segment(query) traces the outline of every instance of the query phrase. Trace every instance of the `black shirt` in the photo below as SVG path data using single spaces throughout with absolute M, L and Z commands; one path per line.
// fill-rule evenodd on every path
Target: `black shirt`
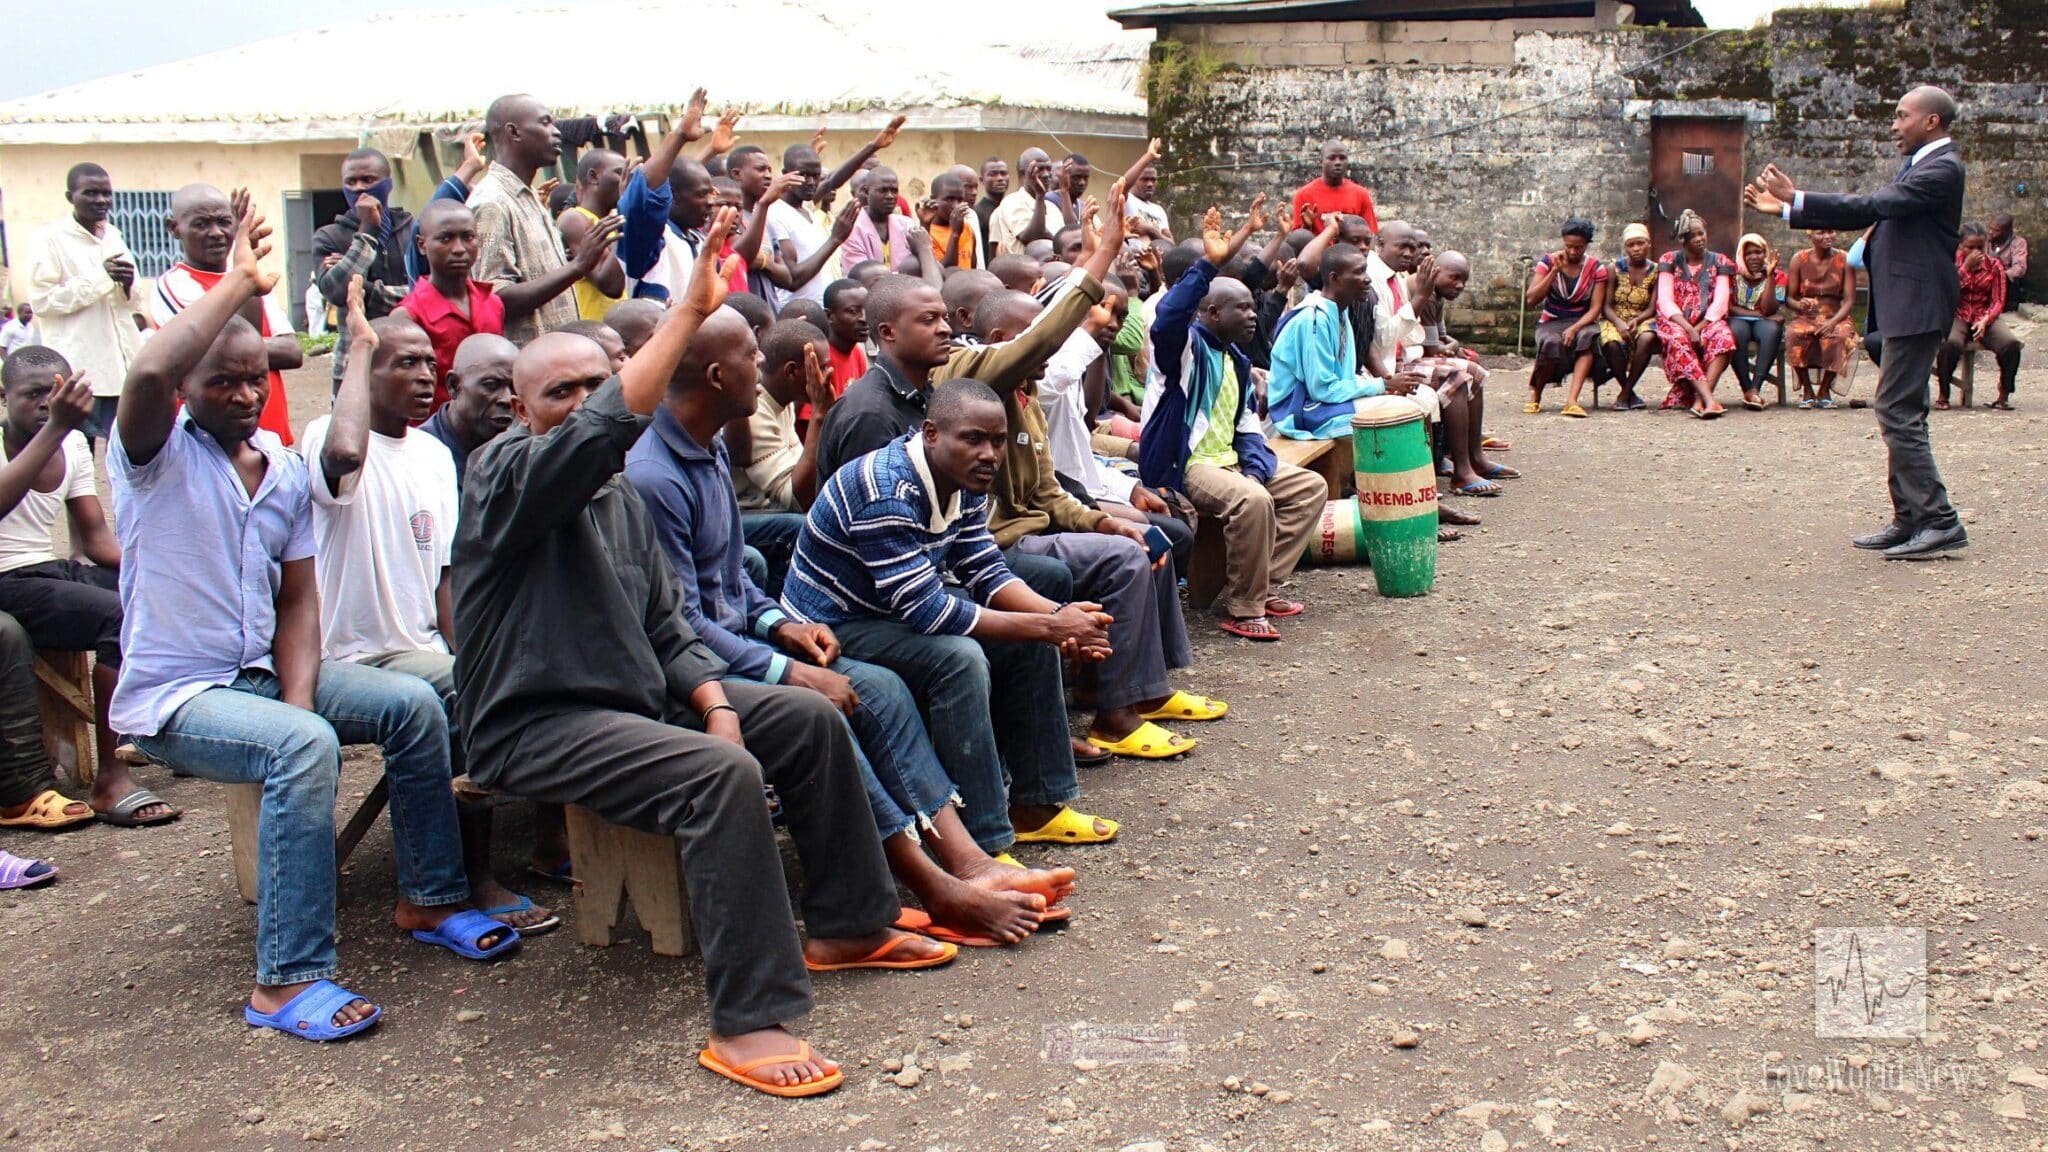
M 984 250 L 981 267 L 986 268 L 987 264 L 998 255 L 996 243 L 991 238 L 990 221 L 994 212 L 999 205 L 999 201 L 985 193 L 976 202 L 973 209 L 978 219 Z
M 540 437 L 517 425 L 472 454 L 453 551 L 459 725 L 472 766 L 487 766 L 530 722 L 569 708 L 610 709 L 655 719 L 672 713 L 696 687 L 722 676 L 726 667 L 682 620 L 676 578 L 638 493 L 620 480 L 627 451 L 651 421 L 626 409 L 618 377 L 613 377 L 560 426 Z
M 880 448 L 923 425 L 927 415 L 928 391 L 918 386 L 886 355 L 877 355 L 866 374 L 852 383 L 828 412 L 819 439 L 817 454 L 820 480 L 829 479 L 841 466 Z

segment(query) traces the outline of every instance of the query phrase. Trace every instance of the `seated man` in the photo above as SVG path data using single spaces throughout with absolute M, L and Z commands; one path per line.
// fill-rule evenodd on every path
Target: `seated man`
M 1406 366 L 1413 371 L 1433 370 L 1439 380 L 1450 379 L 1453 385 L 1441 394 L 1441 438 L 1447 448 L 1453 486 L 1465 487 L 1493 477 L 1511 478 L 1518 473 L 1492 462 L 1486 455 L 1487 439 L 1484 433 L 1485 385 L 1490 375 L 1473 354 L 1449 334 L 1445 322 L 1448 303 L 1462 295 L 1470 279 L 1470 263 L 1465 254 L 1452 250 L 1434 256 L 1411 276 L 1423 357 Z
M 1294 439 L 1348 439 L 1361 401 L 1389 394 L 1413 397 L 1428 387 L 1426 376 L 1403 371 L 1385 379 L 1370 374 L 1360 354 L 1370 348 L 1370 336 L 1362 343 L 1351 317 L 1361 301 L 1371 301 L 1366 252 L 1339 242 L 1324 249 L 1320 262 L 1320 288 L 1308 294 L 1296 309 L 1283 317 L 1271 349 L 1271 373 L 1267 381 L 1268 413 L 1279 433 Z
M 424 681 L 392 671 L 322 661 L 308 476 L 303 459 L 256 426 L 268 383 L 268 355 L 259 333 L 237 314 L 276 283 L 257 263 L 269 251 L 262 219 L 242 208 L 227 274 L 147 342 L 128 374 L 107 461 L 122 552 L 123 666 L 108 719 L 145 753 L 204 779 L 263 785 L 257 855 L 257 983 L 244 1014 L 246 1022 L 312 1041 L 334 1040 L 370 1028 L 382 1011 L 336 985 L 334 807 L 342 743 L 382 746 L 401 897 L 394 922 L 418 938 L 474 959 L 491 959 L 518 945 L 517 930 L 461 906 L 468 900 L 449 767 L 448 729 L 439 701 Z
M 455 349 L 453 364 L 444 376 L 450 400 L 418 427 L 446 446 L 453 460 L 459 495 L 470 454 L 507 429 L 512 422 L 512 371 L 518 349 L 502 336 L 480 333 L 463 340 Z
M 764 357 L 762 386 L 752 415 L 728 423 L 722 436 L 726 447 L 742 464 L 732 475 L 741 511 L 740 524 L 746 546 L 759 552 L 768 568 L 768 579 L 760 583 L 771 597 L 779 595 L 804 515 L 814 500 L 821 480 L 817 457 L 824 419 L 836 401 L 829 375 L 816 388 L 807 371 L 808 358 L 814 353 L 824 362 L 827 338 L 815 326 L 795 319 L 771 324 L 757 346 Z M 807 399 L 816 416 L 799 429 L 797 413 Z
M 1299 615 L 1304 606 L 1274 594 L 1299 561 L 1327 498 L 1327 484 L 1313 472 L 1280 462 L 1265 441 L 1255 405 L 1250 402 L 1250 363 L 1237 344 L 1254 336 L 1257 318 L 1251 292 L 1240 282 L 1218 275 L 1262 224 L 1263 195 L 1255 201 L 1245 224 L 1232 235 L 1224 235 L 1221 216 L 1213 207 L 1204 218 L 1203 255 L 1159 301 L 1152 331 L 1158 381 L 1147 393 L 1146 434 L 1139 443 L 1141 479 L 1149 486 L 1182 491 L 1200 513 L 1220 518 L 1225 536 L 1227 617 L 1221 626 L 1226 633 L 1261 642 L 1281 638 L 1269 618 Z
M 351 354 L 331 416 L 318 417 L 305 428 L 302 452 L 309 465 L 324 659 L 401 672 L 430 684 L 452 724 L 455 696 L 449 561 L 460 499 L 453 458 L 434 437 L 413 432 L 409 422 L 426 418 L 439 376 L 429 336 L 401 310 L 372 322 L 364 316 L 356 286 L 348 295 Z M 530 935 L 550 931 L 560 920 L 497 882 L 490 868 L 491 811 L 481 802 L 459 805 L 470 890 L 481 911 Z M 454 772 L 464 771 L 460 755 L 450 754 Z
M 66 827 L 92 818 L 86 805 L 65 799 L 54 789 L 55 775 L 42 738 L 34 670 L 34 651 L 26 632 L 12 617 L 0 612 L 0 802 L 11 810 L 24 809 L 29 805 L 13 803 L 25 797 L 30 802 L 47 793 L 57 796 L 57 811 Z M 0 851 L 0 891 L 34 887 L 54 880 L 59 872 L 53 864 Z M 83 404 L 89 411 L 91 402 L 88 386 Z
M 974 764 L 974 776 L 955 782 L 940 766 L 908 688 L 888 669 L 837 656 L 838 642 L 828 626 L 792 620 L 741 574 L 741 536 L 729 460 L 716 430 L 750 410 L 759 352 L 743 318 L 723 308 L 700 325 L 648 433 L 627 454 L 626 477 L 643 498 L 679 580 L 684 620 L 728 666 L 728 680 L 786 685 L 818 691 L 849 719 L 872 813 L 893 872 L 912 892 L 949 939 L 1016 944 L 1038 928 L 1049 903 L 1072 889 L 1072 869 L 1038 874 L 998 863 L 968 834 L 959 809 L 981 812 L 995 852 L 1011 840 L 1000 762 Z M 821 336 L 806 323 L 799 326 L 800 365 L 810 391 L 829 393 Z M 927 836 L 940 861 L 926 857 L 921 841 Z
M 651 299 L 642 298 L 625 301 L 609 310 L 603 318 L 605 325 L 617 333 L 628 356 L 635 354 L 643 347 L 660 323 L 665 313 L 665 304 Z
M 1068 806 L 1080 794 L 1062 703 L 1061 650 L 1093 661 L 1107 657 L 1109 619 L 1092 603 L 1059 604 L 1037 594 L 1008 570 L 987 528 L 987 512 L 1010 427 L 1000 400 L 984 383 L 957 378 L 933 390 L 922 431 L 892 441 L 846 465 L 826 483 L 801 535 L 783 603 L 792 618 L 831 627 L 847 656 L 886 667 L 903 679 L 922 706 L 940 761 L 955 782 L 975 779 L 982 765 L 1000 761 L 1011 776 L 1007 814 L 971 801 L 965 820 L 976 841 L 989 848 L 1013 832 L 1017 842 L 1098 843 L 1115 838 L 1117 823 L 1084 815 Z M 944 576 L 955 578 L 966 596 L 948 595 Z
M 42 651 L 93 651 L 98 656 L 92 679 L 96 704 L 98 758 L 88 806 L 61 795 L 48 775 L 46 757 L 37 759 L 44 769 L 21 782 L 37 784 L 33 791 L 10 789 L 0 792 L 0 826 L 52 830 L 86 822 L 97 812 L 103 822 L 133 827 L 176 819 L 178 811 L 135 782 L 126 764 L 113 753 L 119 742 L 106 720 L 121 662 L 121 607 L 117 588 L 121 555 L 96 493 L 90 448 L 79 428 L 92 417 L 91 382 L 52 348 L 26 345 L 7 357 L 0 376 L 5 395 L 4 447 L 0 447 L 0 610 L 9 614 Z M 67 517 L 70 540 L 90 564 L 55 557 L 52 534 L 60 509 Z M 31 719 L 37 714 L 33 687 L 25 697 Z
M 1012 433 L 1005 443 L 1005 466 L 996 486 L 990 529 L 997 543 L 1025 554 L 1057 557 L 1073 571 L 1077 596 L 1101 603 L 1113 621 L 1109 637 L 1112 652 L 1099 669 L 1085 669 L 1080 697 L 1096 707 L 1086 738 L 1094 747 L 1114 754 L 1155 760 L 1187 753 L 1197 744 L 1153 723 L 1165 719 L 1203 721 L 1220 719 L 1227 709 L 1223 702 L 1173 690 L 1168 672 L 1194 663 L 1169 553 L 1148 559 L 1145 526 L 1084 503 L 1060 486 L 1050 451 L 1051 431 L 1029 378 L 1002 396 Z M 1021 334 L 1043 308 L 1035 298 L 1003 291 L 983 299 L 976 312 L 978 334 L 989 344 L 999 344 Z M 1117 189 L 1101 245 L 1112 250 L 1120 245 L 1121 189 Z
M 869 363 L 865 346 L 868 336 L 865 309 L 868 289 L 858 281 L 847 277 L 827 286 L 823 299 L 827 320 L 824 330 L 829 338 L 831 382 L 835 397 L 868 371 Z
M 515 366 L 515 428 L 477 452 L 465 489 L 454 554 L 459 726 L 474 779 L 493 789 L 546 802 L 582 805 L 606 820 L 679 840 L 694 926 L 702 947 L 712 1032 L 700 1065 L 775 1096 L 829 1092 L 844 1079 L 837 1067 L 782 1029 L 811 1006 L 808 969 L 929 967 L 952 959 L 955 948 L 891 929 L 901 909 L 866 803 L 847 728 L 822 695 L 798 689 L 723 682 L 726 667 L 683 622 L 676 580 L 640 496 L 618 478 L 702 319 L 718 309 L 726 284 L 712 261 L 733 215 L 720 211 L 684 299 L 621 373 L 611 374 L 603 351 L 586 337 L 552 332 L 523 349 Z M 775 787 L 807 880 L 802 906 L 810 939 L 800 945 L 762 787 Z

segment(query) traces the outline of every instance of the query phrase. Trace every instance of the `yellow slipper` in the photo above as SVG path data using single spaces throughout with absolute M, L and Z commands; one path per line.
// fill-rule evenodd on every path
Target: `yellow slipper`
M 1103 843 L 1114 839 L 1120 827 L 1116 821 L 1082 814 L 1069 807 L 1063 806 L 1058 814 L 1036 831 L 1017 834 L 1017 843 L 1059 843 L 1070 844 Z M 1098 820 L 1110 830 L 1106 835 L 1096 833 L 1094 825 Z
M 1223 718 L 1228 713 L 1228 705 L 1224 701 L 1177 690 L 1160 708 L 1150 712 L 1141 713 L 1141 720 L 1211 721 Z
M 32 800 L 25 811 L 19 816 L 0 819 L 0 827 L 26 828 L 44 831 L 56 831 L 70 828 L 95 821 L 95 816 L 90 811 L 76 815 L 67 815 L 64 809 L 77 802 L 52 789 L 46 789 Z
M 1525 414 L 1537 414 L 1542 411 L 1542 407 L 1540 403 L 1531 401 L 1524 404 L 1522 409 Z
M 1586 418 L 1588 414 L 1584 408 L 1576 404 L 1566 405 L 1561 411 L 1561 414 L 1567 417 L 1576 418 Z
M 1092 735 L 1086 737 L 1089 743 L 1114 755 L 1142 759 L 1164 759 L 1179 756 L 1190 751 L 1198 744 L 1197 740 L 1178 736 L 1147 720 L 1122 740 L 1112 741 Z

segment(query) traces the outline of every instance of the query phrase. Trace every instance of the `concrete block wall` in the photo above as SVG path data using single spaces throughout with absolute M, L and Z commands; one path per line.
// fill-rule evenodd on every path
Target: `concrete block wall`
M 1393 66 L 1505 66 L 1513 64 L 1515 37 L 1533 31 L 1592 31 L 1593 18 L 1550 20 L 1386 21 L 1302 21 L 1196 25 L 1172 30 L 1172 35 L 1202 47 L 1223 63 L 1255 68 L 1342 67 L 1348 65 L 1383 64 Z

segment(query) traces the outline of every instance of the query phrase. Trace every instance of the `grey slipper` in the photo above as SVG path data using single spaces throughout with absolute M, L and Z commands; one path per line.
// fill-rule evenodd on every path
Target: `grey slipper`
M 168 803 L 146 788 L 138 788 L 116 802 L 106 811 L 95 811 L 99 821 L 122 827 L 141 827 L 165 823 L 178 819 L 182 812 L 173 806 L 167 814 L 147 819 L 139 819 L 133 814 L 152 805 L 168 805 Z

